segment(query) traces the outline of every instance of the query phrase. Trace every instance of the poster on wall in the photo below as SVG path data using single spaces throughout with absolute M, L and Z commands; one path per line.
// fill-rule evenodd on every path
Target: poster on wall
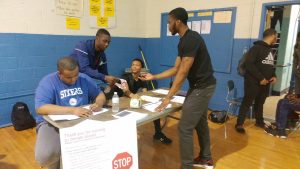
M 83 0 L 55 0 L 55 11 L 57 15 L 62 15 L 66 16 L 77 17 L 79 18 L 83 16 Z
M 214 12 L 214 17 L 213 22 L 216 23 L 231 23 L 231 21 L 232 11 L 217 11 L 219 12 Z
M 66 27 L 67 29 L 78 30 L 80 29 L 80 19 L 78 18 L 70 17 L 66 17 Z
M 201 23 L 201 34 L 210 34 L 211 30 L 211 20 L 202 20 Z
M 192 30 L 198 32 L 200 35 L 201 31 L 201 21 L 192 21 Z
M 115 8 L 115 0 L 89 0 L 89 23 L 90 27 L 95 28 L 110 28 L 115 27 L 116 23 Z
M 103 122 L 88 119 L 72 127 L 60 129 L 60 136 L 63 168 L 82 169 L 99 169 L 101 168 L 106 169 L 110 168 L 117 169 L 125 168 L 138 169 L 137 137 L 136 130 L 136 121 L 132 119 L 120 119 Z

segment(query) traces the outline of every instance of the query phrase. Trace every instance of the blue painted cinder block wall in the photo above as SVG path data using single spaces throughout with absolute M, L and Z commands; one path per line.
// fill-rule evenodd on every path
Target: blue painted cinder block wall
M 56 71 L 56 62 L 58 58 L 70 54 L 75 44 L 79 41 L 93 38 L 93 36 L 77 36 L 55 35 L 16 34 L 14 33 L 0 33 L 0 127 L 6 126 L 11 124 L 10 115 L 12 107 L 15 102 L 20 101 L 27 103 L 32 113 L 36 115 L 34 108 L 34 92 L 40 79 L 48 73 Z M 107 50 L 108 64 L 109 73 L 116 76 L 120 76 L 123 72 L 125 68 L 129 67 L 133 58 L 139 56 L 138 45 L 145 43 L 145 39 L 141 38 L 129 38 L 113 37 L 110 46 Z
M 2 33 L 0 36 L 0 127 L 11 125 L 10 114 L 12 107 L 15 102 L 20 101 L 27 103 L 32 113 L 35 115 L 34 104 L 34 91 L 41 78 L 48 73 L 56 71 L 56 63 L 57 59 L 70 53 L 77 42 L 81 40 L 91 39 L 94 36 L 77 36 L 55 35 L 13 34 L 15 33 Z M 160 38 L 137 38 L 113 37 L 110 46 L 106 51 L 108 58 L 108 65 L 109 73 L 115 76 L 119 76 L 123 73 L 124 69 L 130 67 L 132 58 L 142 57 L 138 49 L 139 44 L 142 48 L 148 63 L 148 65 L 152 73 L 158 73 L 170 67 L 161 64 L 162 52 Z M 235 39 L 234 41 L 232 57 L 227 59 L 232 59 L 231 73 L 224 73 L 214 72 L 217 79 L 217 88 L 208 108 L 222 110 L 228 108 L 225 99 L 227 92 L 227 80 L 235 80 L 238 96 L 243 96 L 243 78 L 237 74 L 236 69 L 238 61 L 241 57 L 245 46 L 249 46 L 249 39 Z M 157 80 L 158 87 L 168 87 L 171 79 Z M 184 82 L 183 90 L 188 90 L 188 83 Z M 175 62 L 176 56 L 167 56 L 172 59 L 171 63 Z

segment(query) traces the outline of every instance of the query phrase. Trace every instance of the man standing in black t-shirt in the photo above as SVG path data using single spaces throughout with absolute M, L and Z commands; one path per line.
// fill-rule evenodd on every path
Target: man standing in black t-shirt
M 213 70 L 209 54 L 204 41 L 198 33 L 189 29 L 187 25 L 188 15 L 184 8 L 175 8 L 169 14 L 168 19 L 169 29 L 173 36 L 178 33 L 181 38 L 178 47 L 178 55 L 176 59 L 175 65 L 171 68 L 159 74 L 154 75 L 150 74 L 144 75 L 143 79 L 146 80 L 160 79 L 170 77 L 176 75 L 176 77 L 171 88 L 160 106 L 155 109 L 158 111 L 163 111 L 170 102 L 171 99 L 181 87 L 186 77 L 188 79 L 190 88 L 189 89 L 183 106 L 181 119 L 178 126 L 180 139 L 180 152 L 182 169 L 191 169 L 195 166 L 210 168 L 213 169 L 213 164 L 210 147 L 210 138 L 207 117 L 208 104 L 214 92 L 216 84 L 216 80 L 213 75 Z M 193 146 L 193 129 L 196 129 L 199 143 L 201 149 L 198 157 L 193 160 Z

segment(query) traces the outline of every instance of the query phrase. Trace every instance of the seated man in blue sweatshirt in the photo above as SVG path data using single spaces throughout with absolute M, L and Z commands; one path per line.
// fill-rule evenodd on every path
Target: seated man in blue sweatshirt
M 50 115 L 69 114 L 84 117 L 91 115 L 93 111 L 97 111 L 101 110 L 106 101 L 105 95 L 100 90 L 92 79 L 86 75 L 79 72 L 78 63 L 71 57 L 62 57 L 57 64 L 57 71 L 46 76 L 40 81 L 35 93 L 35 104 L 36 112 L 40 115 Z M 35 158 L 40 165 L 49 169 L 56 169 L 60 168 L 61 151 L 59 129 L 44 120 L 42 116 L 38 116 L 37 121 L 41 122 L 37 126 L 37 134 L 35 152 Z M 89 109 L 82 108 L 81 106 L 91 104 Z
M 276 124 L 270 126 L 265 129 L 265 132 L 273 136 L 276 136 L 280 138 L 286 139 L 287 137 L 287 135 L 285 129 L 287 124 L 288 116 L 289 114 L 294 112 L 295 111 L 300 111 L 300 98 L 296 95 L 292 94 L 288 94 L 284 99 L 279 100 L 278 104 L 277 102 L 276 117 Z
M 91 40 L 81 41 L 77 44 L 70 55 L 71 56 L 79 63 L 79 71 L 82 73 L 86 74 L 92 78 L 96 79 L 101 80 L 108 83 L 112 85 L 116 82 L 117 78 L 113 76 L 108 75 L 107 60 L 106 55 L 104 51 L 108 48 L 111 38 L 110 33 L 105 29 L 99 29 L 96 34 L 96 38 Z

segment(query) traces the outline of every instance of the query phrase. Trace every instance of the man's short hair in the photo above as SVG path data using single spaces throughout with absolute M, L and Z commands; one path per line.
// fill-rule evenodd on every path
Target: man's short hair
M 270 37 L 268 36 L 276 35 L 277 34 L 276 30 L 275 30 L 271 28 L 267 29 L 266 29 L 263 34 L 263 38 Z
M 98 30 L 96 34 L 96 36 L 98 36 L 102 34 L 104 34 L 110 36 L 110 33 L 105 29 L 102 28 Z
M 169 12 L 169 15 L 172 16 L 177 19 L 180 20 L 183 24 L 187 25 L 188 16 L 187 12 L 184 8 L 180 7 L 179 7 L 177 8 L 176 8 Z
M 142 60 L 138 58 L 134 58 L 132 61 L 132 62 L 137 61 L 141 63 L 142 68 L 144 68 L 144 64 Z
M 65 70 L 73 71 L 74 70 L 78 67 L 78 62 L 73 58 L 69 56 L 65 56 L 65 57 L 60 58 L 57 63 L 57 69 L 60 73 L 61 72 Z

